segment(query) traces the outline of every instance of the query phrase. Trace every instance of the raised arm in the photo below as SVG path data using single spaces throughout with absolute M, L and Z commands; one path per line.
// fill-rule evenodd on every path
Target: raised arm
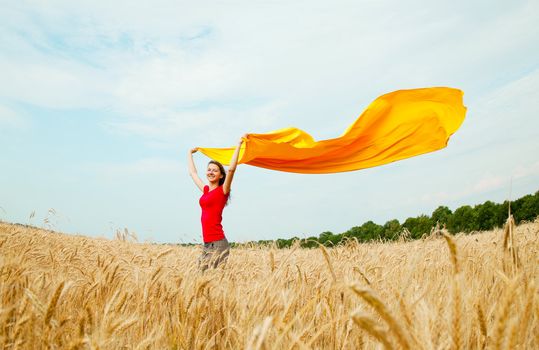
M 196 148 L 194 148 L 189 151 L 188 156 L 188 163 L 189 171 L 190 175 L 194 182 L 201 191 L 205 190 L 204 189 L 204 184 L 203 182 L 198 175 L 194 162 L 193 157 L 193 153 L 195 153 L 199 150 Z
M 239 141 L 231 160 L 225 181 L 223 185 L 223 190 L 224 194 L 228 194 L 230 191 L 231 185 L 236 168 L 239 156 L 240 151 L 242 144 L 247 137 L 246 133 Z

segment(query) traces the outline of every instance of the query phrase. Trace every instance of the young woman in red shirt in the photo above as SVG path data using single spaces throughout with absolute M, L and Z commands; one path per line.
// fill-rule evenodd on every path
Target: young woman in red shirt
M 189 171 L 191 177 L 196 185 L 203 193 L 199 201 L 202 211 L 201 221 L 202 225 L 202 234 L 204 243 L 203 252 L 199 259 L 199 268 L 203 271 L 209 268 L 215 268 L 221 264 L 224 264 L 228 258 L 230 248 L 222 227 L 222 212 L 228 201 L 232 182 L 238 160 L 240 148 L 246 136 L 245 134 L 240 140 L 232 157 L 227 173 L 222 164 L 216 161 L 212 160 L 208 163 L 206 174 L 209 184 L 206 186 L 198 175 L 193 159 L 193 153 L 198 152 L 197 148 L 191 149 L 188 156 Z

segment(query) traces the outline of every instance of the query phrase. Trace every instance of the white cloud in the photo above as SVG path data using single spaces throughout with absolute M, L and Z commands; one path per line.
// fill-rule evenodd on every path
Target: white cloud
M 487 175 L 479 180 L 479 181 L 472 186 L 472 188 L 467 190 L 467 195 L 472 195 L 476 193 L 480 193 L 500 188 L 508 182 L 508 180 L 506 177 L 499 175 Z
M 440 191 L 426 194 L 420 197 L 422 202 L 427 203 L 437 204 L 457 201 L 470 198 L 490 192 L 507 189 L 511 188 L 513 182 L 529 179 L 539 178 L 539 162 L 529 164 L 522 164 L 518 165 L 506 172 L 499 174 L 485 173 L 472 183 L 462 187 L 458 190 L 449 192 L 445 191 Z
M 231 107 L 218 107 L 203 109 L 188 109 L 175 111 L 169 110 L 160 110 L 150 111 L 144 116 L 137 118 L 120 118 L 104 123 L 103 125 L 110 133 L 126 133 L 171 143 L 177 145 L 180 138 L 186 139 L 198 146 L 217 147 L 229 146 L 229 143 L 234 142 L 245 133 L 266 131 L 272 127 L 272 123 L 284 106 L 275 103 L 273 104 L 263 104 L 241 109 L 235 109 Z
M 144 158 L 132 162 L 120 163 L 101 163 L 87 164 L 84 168 L 95 173 L 98 175 L 110 178 L 132 178 L 130 177 L 150 174 L 154 175 L 157 174 L 177 174 L 181 173 L 184 167 L 175 160 L 160 158 Z
M 513 172 L 513 175 L 515 179 L 527 178 L 528 177 L 535 176 L 539 176 L 539 161 L 535 163 L 527 165 L 520 165 L 515 168 Z
M 152 3 L 82 2 L 57 1 L 45 8 L 38 0 L 13 4 L 5 9 L 7 24 L 2 34 L 8 38 L 11 49 L 5 50 L 0 67 L 12 84 L 0 84 L 0 94 L 15 100 L 53 108 L 85 108 L 104 109 L 122 116 L 126 121 L 113 121 L 108 125 L 156 139 L 187 130 L 178 126 L 193 123 L 187 119 L 199 117 L 205 112 L 185 113 L 177 112 L 183 108 L 213 108 L 216 117 L 210 117 L 209 123 L 219 123 L 229 101 L 252 101 L 241 122 L 260 118 L 256 112 L 266 104 L 288 105 L 281 118 L 272 117 L 276 123 L 286 121 L 287 125 L 273 124 L 268 128 L 273 129 L 293 124 L 309 130 L 310 125 L 334 128 L 347 125 L 334 116 L 358 114 L 377 95 L 396 88 L 451 82 L 451 76 L 462 77 L 463 66 L 467 74 L 479 61 L 482 67 L 494 67 L 490 57 L 509 57 L 537 33 L 533 15 L 536 5 L 531 2 L 485 20 L 470 18 L 485 9 L 471 5 L 444 4 L 426 8 L 421 1 L 402 4 L 379 2 L 332 4 L 305 2 L 275 2 L 266 4 L 247 2 L 200 4 L 172 1 L 160 1 Z M 503 47 L 498 41 L 488 40 L 494 30 L 503 37 Z M 156 126 L 173 125 L 162 133 L 156 132 Z M 474 26 L 478 21 L 482 26 L 478 31 Z M 320 108 L 311 107 L 313 100 Z
M 173 49 L 164 57 L 153 57 L 117 67 L 118 80 L 112 91 L 114 99 L 120 99 L 122 107 L 129 106 L 130 112 L 139 108 L 156 107 L 172 107 L 189 105 L 212 99 L 222 99 L 230 96 L 226 95 L 227 89 L 234 84 L 234 79 L 240 74 L 231 63 L 213 58 L 205 57 L 188 58 L 181 49 Z
M 34 54 L 31 62 L 29 57 L 21 60 L 8 59 L 0 57 L 0 69 L 3 73 L 3 81 L 0 85 L 0 96 L 12 100 L 42 107 L 58 109 L 81 108 L 103 108 L 109 100 L 100 88 L 106 85 L 97 69 L 63 59 L 53 60 L 40 54 Z
M 11 108 L 4 105 L 0 104 L 0 127 L 4 127 L 23 128 L 28 126 L 28 122 L 26 118 L 20 113 Z

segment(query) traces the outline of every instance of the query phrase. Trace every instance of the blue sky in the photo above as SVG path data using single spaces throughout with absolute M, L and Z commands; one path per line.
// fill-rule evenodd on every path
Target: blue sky
M 468 112 L 465 122 L 444 150 L 380 167 L 355 172 L 326 175 L 287 174 L 241 165 L 234 180 L 232 202 L 225 210 L 223 222 L 227 236 L 234 241 L 316 235 L 327 230 L 339 233 L 369 220 L 382 224 L 389 220 L 431 213 L 439 204 L 451 207 L 514 198 L 539 190 L 539 3 L 535 1 L 350 1 L 334 2 L 302 1 L 240 1 L 212 3 L 171 1 L 141 2 L 53 2 L 20 1 L 0 7 L 0 19 L 0 219 L 46 227 L 70 233 L 110 237 L 117 228 L 135 231 L 141 241 L 170 242 L 200 242 L 198 191 L 187 174 L 186 153 L 193 146 L 219 147 L 232 146 L 244 132 L 260 133 L 296 125 L 319 139 L 338 137 L 377 96 L 397 89 L 434 86 L 449 86 L 463 89 Z M 208 159 L 196 153 L 196 164 L 202 176 Z

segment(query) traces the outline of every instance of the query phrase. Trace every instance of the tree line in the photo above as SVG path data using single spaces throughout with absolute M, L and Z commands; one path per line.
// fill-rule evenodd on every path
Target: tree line
M 288 248 L 298 241 L 303 248 L 314 248 L 322 244 L 326 246 L 333 246 L 350 239 L 356 239 L 360 242 L 379 241 L 392 241 L 404 236 L 411 239 L 417 239 L 431 232 L 435 227 L 446 229 L 451 234 L 462 232 L 467 233 L 474 231 L 482 231 L 491 230 L 497 227 L 502 227 L 508 217 L 510 206 L 516 225 L 525 221 L 534 221 L 539 215 L 539 190 L 534 195 L 530 194 L 510 202 L 496 203 L 489 201 L 474 206 L 466 205 L 460 207 L 453 211 L 446 206 L 440 206 L 433 211 L 431 215 L 423 215 L 407 218 L 402 224 L 396 219 L 387 221 L 384 225 L 377 224 L 372 221 L 368 221 L 359 226 L 355 226 L 344 232 L 336 234 L 330 231 L 321 232 L 319 236 L 312 236 L 305 239 L 294 237 L 289 239 L 263 240 L 248 243 L 259 245 L 275 244 L 278 248 Z M 237 246 L 244 244 L 233 244 Z

